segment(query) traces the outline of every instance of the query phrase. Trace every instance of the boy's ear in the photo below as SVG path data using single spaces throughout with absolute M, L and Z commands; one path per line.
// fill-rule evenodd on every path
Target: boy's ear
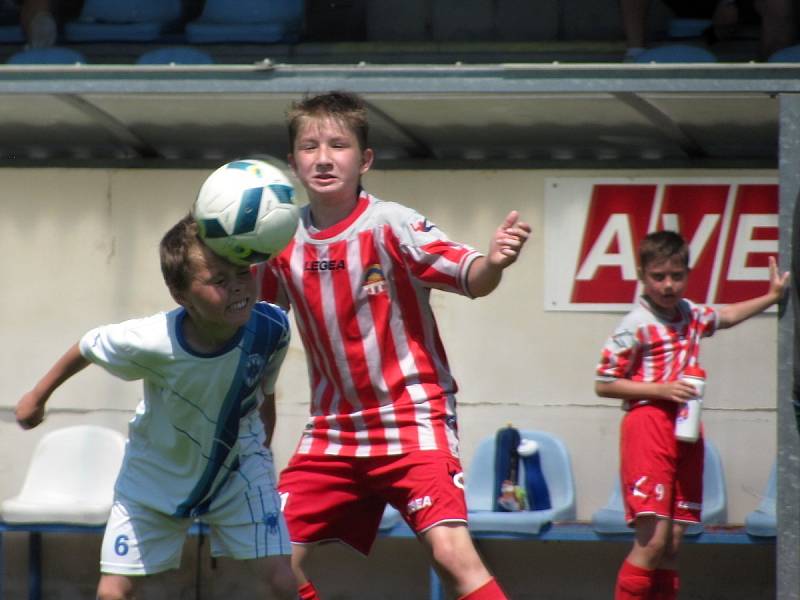
M 360 174 L 364 175 L 370 168 L 374 160 L 374 153 L 371 148 L 367 148 L 362 151 Z
M 295 174 L 296 176 L 296 164 L 295 162 L 293 153 L 288 153 L 287 156 L 287 162 L 289 165 L 294 175 Z

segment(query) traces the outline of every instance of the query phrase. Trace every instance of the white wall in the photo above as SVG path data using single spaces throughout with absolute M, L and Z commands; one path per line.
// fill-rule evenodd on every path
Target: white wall
M 0 351 L 0 500 L 14 495 L 21 484 L 33 444 L 44 431 L 80 422 L 103 423 L 123 430 L 141 394 L 140 385 L 120 382 L 96 368 L 87 369 L 62 387 L 50 401 L 47 421 L 37 430 L 22 433 L 13 422 L 13 405 L 64 350 L 92 326 L 171 308 L 172 303 L 159 274 L 157 243 L 165 230 L 186 213 L 207 170 L 1 169 L 0 220 L 2 347 Z M 475 301 L 435 292 L 433 298 L 443 338 L 460 387 L 459 404 L 463 457 L 466 466 L 479 439 L 507 424 L 549 430 L 562 437 L 572 453 L 581 519 L 588 519 L 606 500 L 617 465 L 618 403 L 593 396 L 593 372 L 601 345 L 622 315 L 544 312 L 543 305 L 543 195 L 546 176 L 613 176 L 609 171 L 513 171 L 374 171 L 366 177 L 366 187 L 376 195 L 418 208 L 451 236 L 484 250 L 491 233 L 509 209 L 518 208 L 533 226 L 535 236 L 494 295 Z M 708 386 L 705 416 L 707 432 L 720 449 L 727 478 L 730 522 L 740 522 L 758 503 L 775 452 L 776 322 L 774 314 L 756 318 L 705 342 L 703 361 L 714 377 Z M 307 395 L 304 355 L 296 339 L 278 383 L 279 411 L 275 448 L 279 468 L 287 461 L 305 420 Z M 687 172 L 658 172 L 664 176 L 687 176 Z M 720 171 L 691 174 L 726 176 Z M 775 176 L 773 171 L 746 174 Z

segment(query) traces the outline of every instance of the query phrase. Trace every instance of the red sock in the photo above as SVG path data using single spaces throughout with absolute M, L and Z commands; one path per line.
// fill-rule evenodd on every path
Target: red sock
M 298 600 L 321 600 L 315 588 L 311 582 L 307 582 L 298 588 Z
M 667 569 L 656 569 L 654 575 L 654 579 L 653 592 L 655 600 L 676 600 L 679 588 L 679 576 L 677 570 Z
M 615 600 L 647 600 L 653 587 L 655 571 L 639 567 L 634 565 L 625 559 L 618 573 L 615 591 Z
M 506 596 L 494 578 L 492 578 L 480 587 L 465 595 L 461 596 L 458 600 L 508 600 Z

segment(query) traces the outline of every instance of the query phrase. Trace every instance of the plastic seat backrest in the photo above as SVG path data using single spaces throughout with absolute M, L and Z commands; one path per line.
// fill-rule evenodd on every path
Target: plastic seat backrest
M 716 56 L 709 51 L 699 47 L 681 44 L 670 45 L 657 47 L 646 50 L 640 54 L 635 59 L 634 63 L 713 63 L 717 62 Z
M 45 48 L 33 48 L 20 51 L 10 56 L 6 64 L 15 65 L 56 64 L 68 65 L 83 64 L 87 62 L 85 56 L 80 52 L 70 48 L 54 47 L 49 47 Z
M 553 434 L 541 431 L 520 429 L 520 438 L 536 441 L 539 445 L 543 473 L 549 490 L 554 520 L 567 520 L 575 518 L 576 502 L 574 480 L 569 453 L 563 442 Z M 494 473 L 495 455 L 495 435 L 482 439 L 476 449 L 466 475 L 466 493 L 468 509 L 472 511 L 493 511 L 495 477 Z
M 83 501 L 90 503 L 102 501 L 110 503 L 113 496 L 113 489 L 121 464 L 125 446 L 125 436 L 109 428 L 91 425 L 82 425 L 51 431 L 44 435 L 36 446 L 17 501 L 38 504 L 57 501 L 73 503 Z
M 214 60 L 207 52 L 190 47 L 168 47 L 151 50 L 144 53 L 137 59 L 137 64 L 142 65 L 164 65 L 173 64 L 196 65 L 213 64 Z
M 109 0 L 84 0 L 79 21 L 86 21 L 112 23 L 170 22 L 180 20 L 182 16 L 182 0 L 137 0 L 131 1 Z
M 768 57 L 767 62 L 772 63 L 793 63 L 800 62 L 800 44 L 797 45 L 789 46 L 776 51 Z
M 203 10 L 199 20 L 205 22 L 223 24 L 282 23 L 302 21 L 304 12 L 304 4 L 302 0 L 240 0 L 236 2 L 230 2 L 226 0 L 206 0 Z
M 715 445 L 706 438 L 705 443 L 705 457 L 703 475 L 703 494 L 702 523 L 707 524 L 723 524 L 727 522 L 727 498 L 724 471 L 720 455 Z

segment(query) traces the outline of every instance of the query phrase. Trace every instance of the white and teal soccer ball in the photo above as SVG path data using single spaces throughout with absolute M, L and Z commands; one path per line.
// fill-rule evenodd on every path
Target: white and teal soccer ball
M 294 202 L 294 188 L 290 181 L 279 168 L 261 160 L 247 159 L 230 162 L 215 170 L 204 182 L 193 205 L 192 214 L 198 224 L 200 236 L 215 253 L 237 264 L 252 264 L 265 261 L 282 251 L 292 239 L 298 224 L 299 209 Z

